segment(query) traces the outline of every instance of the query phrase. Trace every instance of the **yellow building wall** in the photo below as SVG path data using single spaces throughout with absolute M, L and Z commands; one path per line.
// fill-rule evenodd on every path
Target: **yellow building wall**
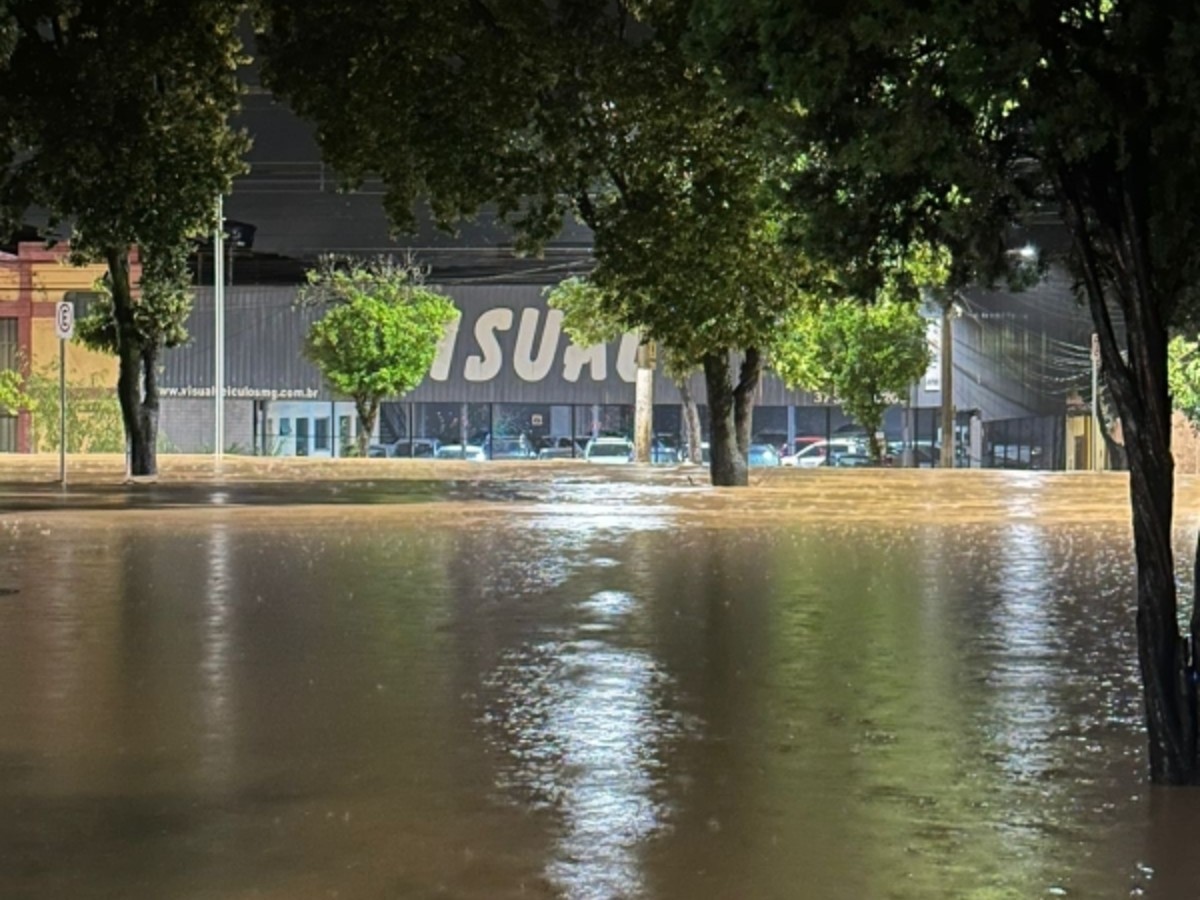
M 4 304 L 16 304 L 20 299 L 20 274 L 14 257 L 6 257 L 0 260 L 0 316 L 13 316 L 13 312 L 4 310 Z
M 55 304 L 63 300 L 68 291 L 90 292 L 105 270 L 103 265 L 71 266 L 64 259 L 31 262 L 31 290 L 34 306 L 34 316 L 31 323 L 30 353 L 33 370 L 40 372 L 50 369 L 56 374 L 59 356 L 59 341 L 55 334 L 53 312 Z M 115 388 L 117 378 L 118 364 L 115 356 L 87 349 L 74 341 L 68 341 L 66 347 L 66 370 L 68 382 L 73 385 Z

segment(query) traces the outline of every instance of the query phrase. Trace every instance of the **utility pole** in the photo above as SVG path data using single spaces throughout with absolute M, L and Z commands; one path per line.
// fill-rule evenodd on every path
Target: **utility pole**
M 638 347 L 636 360 L 634 443 L 634 461 L 641 463 L 650 463 L 653 432 L 653 396 L 654 374 L 656 362 L 656 345 L 652 342 L 641 342 Z
M 944 468 L 953 468 L 955 464 L 955 411 L 953 399 L 953 331 L 952 324 L 954 304 L 948 296 L 942 306 L 941 339 L 940 357 L 941 367 L 941 390 L 942 394 L 941 413 L 941 427 L 940 466 Z
M 223 197 L 218 196 L 216 208 L 217 218 L 213 239 L 214 274 L 214 456 L 216 462 L 221 462 L 223 456 L 224 434 L 224 405 L 225 383 L 224 346 L 225 267 L 224 252 Z

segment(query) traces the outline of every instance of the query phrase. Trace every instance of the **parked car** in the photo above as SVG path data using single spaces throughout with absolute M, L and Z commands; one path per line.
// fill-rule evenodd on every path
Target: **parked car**
M 582 458 L 584 454 L 584 447 L 577 441 L 570 437 L 551 437 L 541 439 L 538 443 L 537 458 L 542 460 L 549 459 L 559 459 Z
M 780 457 L 777 451 L 772 446 L 765 444 L 751 444 L 748 448 L 748 466 L 753 467 L 775 467 L 780 465 Z
M 624 438 L 601 437 L 590 440 L 585 449 L 584 457 L 589 463 L 606 464 L 622 464 L 631 463 L 633 456 L 633 443 Z
M 437 449 L 435 458 L 441 460 L 446 459 L 476 461 L 485 461 L 487 458 L 482 447 L 476 445 L 444 444 Z
M 472 435 L 469 439 L 469 444 L 481 447 L 486 457 L 493 460 L 504 459 L 531 459 L 537 457 L 537 452 L 529 438 L 525 434 L 511 435 L 494 435 L 486 430 Z
M 903 442 L 890 442 L 887 446 L 887 454 L 894 466 L 903 466 L 906 462 L 911 466 L 925 468 L 937 467 L 940 461 L 940 445 L 923 441 L 910 444 L 907 448 Z
M 407 458 L 411 456 L 417 458 L 433 458 L 440 444 L 438 440 L 430 438 L 415 438 L 415 447 L 410 447 L 410 439 L 404 438 L 389 444 L 375 443 L 369 444 L 367 454 L 368 458 Z
M 411 441 L 405 438 L 396 441 L 388 447 L 388 456 L 402 458 L 420 458 L 427 459 L 435 457 L 440 446 L 440 442 L 436 439 L 430 438 L 417 438 Z
M 678 464 L 681 460 L 681 451 L 678 446 L 675 438 L 668 436 L 656 436 L 652 441 L 650 452 L 650 462 L 654 464 Z
M 838 467 L 868 467 L 877 466 L 878 464 L 868 453 L 847 453 L 835 457 L 831 465 Z
M 827 441 L 824 437 L 807 435 L 795 437 L 790 447 L 785 441 L 781 446 L 780 451 L 781 460 L 783 465 L 792 465 L 788 460 L 803 450 L 812 445 Z
M 865 448 L 862 444 L 844 441 L 830 441 L 821 440 L 810 445 L 795 455 L 784 460 L 784 464 L 802 468 L 816 468 L 821 466 L 834 464 L 839 457 L 848 454 L 865 454 Z

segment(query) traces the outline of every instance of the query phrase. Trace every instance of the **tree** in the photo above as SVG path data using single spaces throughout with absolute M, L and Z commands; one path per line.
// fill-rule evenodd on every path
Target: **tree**
M 1169 385 L 1174 408 L 1182 413 L 1194 427 L 1200 427 L 1200 344 L 1181 335 L 1175 335 L 1168 345 L 1169 362 L 1168 371 Z
M 228 190 L 248 141 L 227 122 L 238 105 L 240 45 L 234 30 L 247 4 L 242 0 L 116 0 L 110 1 L 12 0 L 0 15 L 0 47 L 9 37 L 11 51 L 0 67 L 0 129 L 4 150 L 0 160 L 0 211 L 10 225 L 37 209 L 48 214 L 48 231 L 67 230 L 74 260 L 106 262 L 112 321 L 91 331 L 95 344 L 114 350 L 119 358 L 118 392 L 134 475 L 154 475 L 158 408 L 156 373 L 164 336 L 173 335 L 186 277 L 184 263 L 191 239 L 213 225 L 216 196 Z M 137 246 L 144 274 L 140 294 L 131 274 L 130 248 Z
M 1186 327 L 1200 308 L 1200 83 L 1200 6 L 1190 0 L 1066 0 L 1022 5 L 990 0 L 966 4 L 913 5 L 903 0 L 873 0 L 865 4 L 799 4 L 785 0 L 695 0 L 692 13 L 694 51 L 744 100 L 789 116 L 787 154 L 804 153 L 787 186 L 804 211 L 827 225 L 822 249 L 848 270 L 868 277 L 887 254 L 918 239 L 950 248 L 957 267 L 997 268 L 1008 229 L 1032 210 L 1058 210 L 1072 239 L 1071 258 L 1099 336 L 1105 382 L 1114 399 L 1126 441 L 1138 577 L 1138 638 L 1152 782 L 1200 783 L 1197 731 L 1197 648 L 1200 637 L 1200 591 L 1194 591 L 1189 629 L 1180 633 L 1171 534 L 1174 492 L 1167 365 L 1168 329 Z
M 265 82 L 317 125 L 324 155 L 352 186 L 372 172 L 383 179 L 385 207 L 399 229 L 414 225 L 414 205 L 426 198 L 436 219 L 445 226 L 489 203 L 516 229 L 519 246 L 533 252 L 558 232 L 568 214 L 587 224 L 595 234 L 593 282 L 602 289 L 613 319 L 648 341 L 666 344 L 703 363 L 712 418 L 712 477 L 715 484 L 747 484 L 746 452 L 754 393 L 762 373 L 762 347 L 792 300 L 796 278 L 769 205 L 771 170 L 743 128 L 745 112 L 718 92 L 681 53 L 684 3 L 539 3 L 448 0 L 433 8 L 419 0 L 390 3 L 386 12 L 323 0 L 267 0 L 261 41 Z M 735 377 L 731 361 L 742 357 Z
M 770 364 L 787 384 L 832 395 L 869 434 L 871 457 L 879 463 L 883 448 L 876 436 L 882 427 L 884 413 L 927 368 L 930 357 L 926 336 L 926 322 L 916 306 L 890 297 L 873 304 L 863 304 L 853 300 L 829 301 L 794 315 L 785 326 L 781 339 L 772 347 Z
M 311 326 L 306 343 L 307 355 L 336 390 L 354 400 L 359 421 L 356 450 L 365 458 L 381 400 L 411 391 L 424 379 L 433 363 L 446 325 L 458 315 L 452 300 L 421 285 L 417 268 L 382 258 L 366 262 L 331 259 L 307 273 L 307 284 L 300 294 L 300 302 L 328 306 L 326 314 Z
M 564 328 L 575 343 L 584 346 L 615 341 L 623 332 L 623 324 L 615 312 L 621 308 L 620 298 L 607 296 L 604 290 L 585 278 L 573 277 L 560 282 L 546 292 L 549 305 L 564 312 Z M 659 345 L 658 354 L 664 373 L 679 388 L 684 410 L 684 422 L 689 458 L 698 465 L 701 461 L 701 430 L 696 400 L 690 389 L 690 380 L 700 363 L 668 345 Z
M 62 416 L 58 367 L 50 364 L 32 372 L 23 359 L 17 369 L 0 371 L 0 410 L 29 413 L 31 419 L 33 448 L 36 453 L 56 450 L 60 446 L 62 419 L 67 423 L 67 452 L 120 452 L 123 448 L 123 432 L 120 409 L 113 391 L 102 386 L 95 375 L 90 382 L 69 382 L 65 385 L 67 401 L 66 414 Z

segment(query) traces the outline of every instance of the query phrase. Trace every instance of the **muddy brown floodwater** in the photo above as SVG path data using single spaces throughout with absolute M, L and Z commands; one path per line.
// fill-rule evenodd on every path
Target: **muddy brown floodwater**
M 1190 897 L 1200 896 L 1200 794 L 1147 787 L 1135 656 L 1131 539 L 1124 477 L 984 472 L 767 472 L 747 491 L 712 491 L 687 469 L 596 474 L 584 466 L 396 465 L 292 468 L 166 463 L 159 485 L 118 486 L 107 468 L 75 467 L 80 482 L 63 490 L 45 480 L 45 466 L 0 469 L 0 898 L 306 899 L 311 898 L 568 898 L 572 900 L 875 900 Z M 1191 596 L 1190 553 L 1200 521 L 1200 486 L 1187 480 L 1179 492 L 1180 585 Z

